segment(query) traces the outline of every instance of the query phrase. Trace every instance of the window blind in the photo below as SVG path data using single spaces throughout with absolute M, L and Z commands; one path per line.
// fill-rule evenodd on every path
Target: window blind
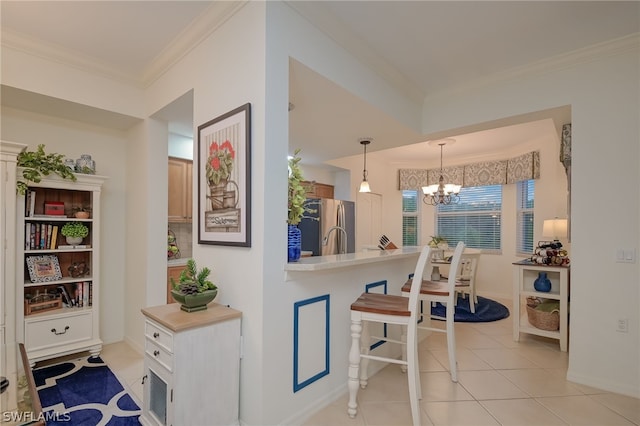
M 460 195 L 460 200 L 459 204 L 439 205 L 436 212 L 436 228 L 439 236 L 446 239 L 450 246 L 456 245 L 458 241 L 463 241 L 468 247 L 491 251 L 501 251 L 501 225 L 502 185 L 490 185 L 474 187 L 462 188 Z
M 534 206 L 535 182 L 533 179 L 517 182 L 517 222 L 516 249 L 518 254 L 533 254 L 534 246 Z
M 402 206 L 403 212 L 402 230 L 403 246 L 419 246 L 419 205 L 420 200 L 418 195 L 418 191 L 414 190 L 404 190 L 402 193 Z

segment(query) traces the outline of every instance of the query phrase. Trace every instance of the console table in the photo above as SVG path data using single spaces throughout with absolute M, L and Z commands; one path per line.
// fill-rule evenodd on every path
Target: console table
M 569 276 L 570 268 L 566 266 L 551 266 L 538 264 L 525 260 L 514 263 L 513 290 L 513 333 L 514 341 L 519 341 L 521 332 L 555 339 L 559 340 L 561 351 L 567 352 L 568 340 L 568 312 L 569 290 Z M 530 324 L 528 318 L 526 310 L 526 299 L 530 296 L 558 300 L 560 305 L 559 322 L 559 331 L 550 331 L 537 328 Z M 535 291 L 534 282 L 540 272 L 546 272 L 552 286 L 549 292 Z

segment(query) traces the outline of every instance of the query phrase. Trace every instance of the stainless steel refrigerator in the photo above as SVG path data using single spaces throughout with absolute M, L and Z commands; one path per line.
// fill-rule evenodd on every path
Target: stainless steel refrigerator
M 313 256 L 355 252 L 355 202 L 331 199 L 317 198 L 315 199 L 307 199 L 306 205 L 315 212 L 306 214 L 300 223 L 302 251 L 312 251 Z

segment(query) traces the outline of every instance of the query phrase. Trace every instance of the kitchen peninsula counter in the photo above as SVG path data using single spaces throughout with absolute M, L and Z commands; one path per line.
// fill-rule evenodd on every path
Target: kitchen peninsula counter
M 323 256 L 315 256 L 303 258 L 296 262 L 287 263 L 284 268 L 285 271 L 305 272 L 322 271 L 346 267 L 356 266 L 402 259 L 406 258 L 413 259 L 418 257 L 421 247 L 405 247 L 392 250 L 368 250 L 352 253 Z

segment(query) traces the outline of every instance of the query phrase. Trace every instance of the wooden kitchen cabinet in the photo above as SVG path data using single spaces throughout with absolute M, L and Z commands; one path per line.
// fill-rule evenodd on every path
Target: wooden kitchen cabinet
M 180 266 L 169 266 L 167 269 L 167 303 L 173 303 L 175 302 L 171 294 L 171 287 L 172 289 L 171 281 L 171 277 L 177 282 L 179 282 L 179 278 L 182 272 L 185 268 L 185 264 Z
M 216 303 L 209 304 L 207 310 L 193 313 L 182 312 L 178 303 L 141 309 L 145 319 L 145 344 L 143 390 L 143 406 L 140 423 L 146 426 L 189 425 L 227 425 L 238 424 L 239 410 L 239 391 L 241 347 L 241 312 Z
M 173 157 L 169 157 L 168 162 L 168 219 L 169 223 L 192 223 L 192 177 L 193 161 Z
M 306 191 L 307 198 L 323 198 L 334 199 L 334 186 L 326 184 L 314 182 L 304 181 L 303 180 L 302 185 L 309 190 Z

